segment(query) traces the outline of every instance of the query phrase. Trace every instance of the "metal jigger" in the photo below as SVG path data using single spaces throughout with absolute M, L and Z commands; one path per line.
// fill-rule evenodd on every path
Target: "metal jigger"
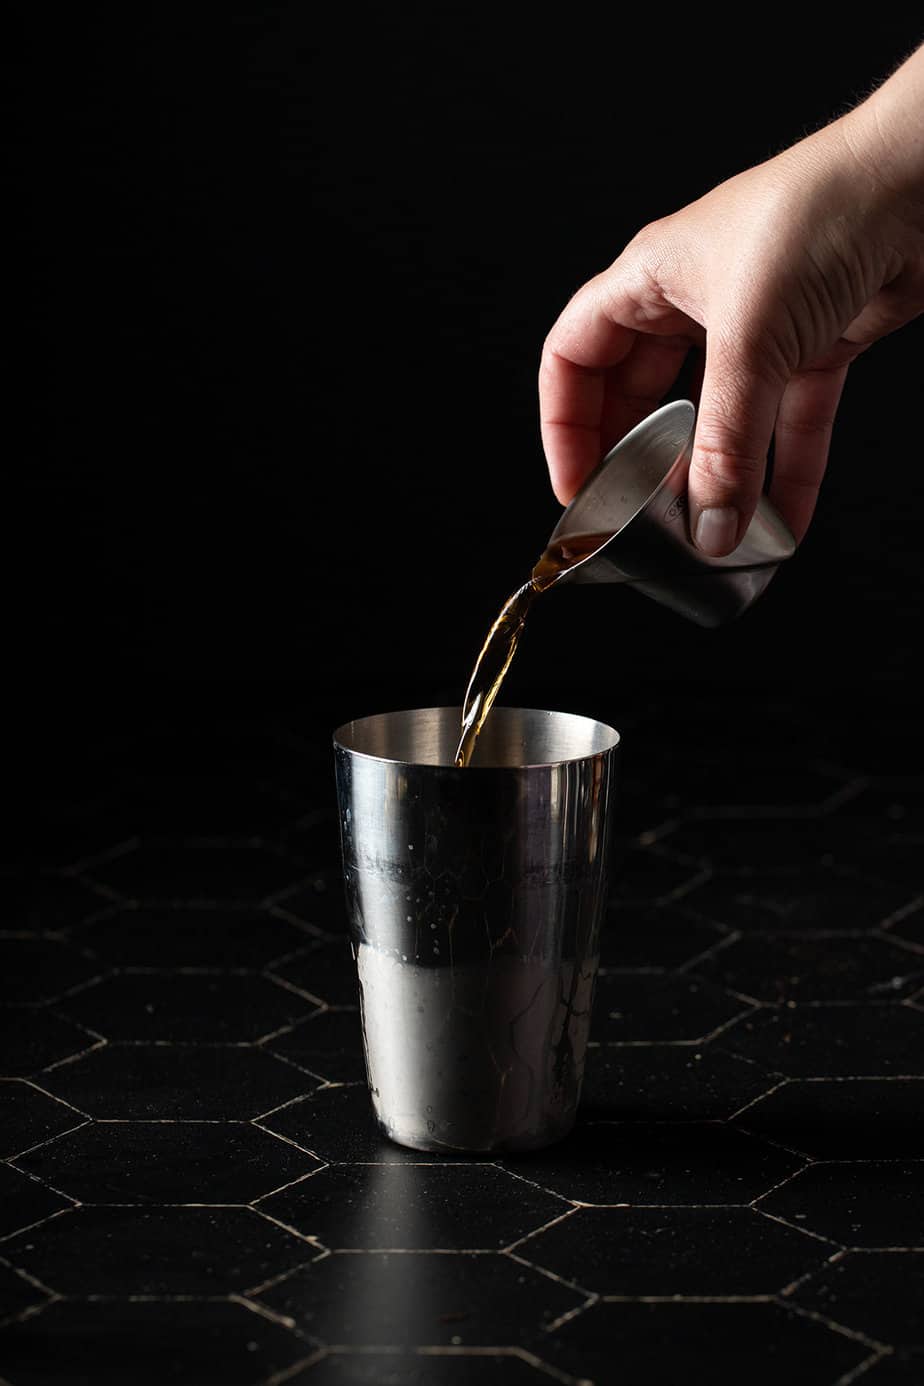
M 791 557 L 797 547 L 793 536 L 765 495 L 761 498 L 743 540 L 731 554 L 720 558 L 709 557 L 695 546 L 690 533 L 686 492 L 694 432 L 695 408 L 689 400 L 680 400 L 665 405 L 638 424 L 601 461 L 562 515 L 548 543 L 574 536 L 592 534 L 611 535 L 599 548 L 561 576 L 560 582 L 628 583 L 702 626 L 715 627 L 738 617 L 763 592 L 781 562 Z

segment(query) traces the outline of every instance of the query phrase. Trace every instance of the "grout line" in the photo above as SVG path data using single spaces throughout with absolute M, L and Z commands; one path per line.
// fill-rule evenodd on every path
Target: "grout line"
M 731 1115 L 724 1119 L 728 1123 L 736 1121 L 739 1116 L 753 1106 L 763 1101 L 776 1091 L 794 1081 L 784 1076 L 780 1081 L 776 1083 L 766 1091 L 751 1099 L 741 1107 L 735 1110 Z
M 799 1287 L 823 1272 L 828 1267 L 841 1261 L 847 1253 L 843 1250 L 837 1250 L 818 1265 L 811 1268 L 790 1282 L 777 1292 L 778 1298 L 789 1298 Z
M 56 1294 L 42 1303 L 30 1306 L 20 1313 L 0 1321 L 0 1327 L 7 1327 L 17 1323 L 23 1323 L 41 1313 L 51 1305 L 62 1301 L 64 1297 Z
M 916 896 L 880 921 L 877 927 L 883 930 L 887 930 L 893 925 L 916 913 L 924 904 L 924 894 Z
M 302 1337 L 297 1327 L 295 1320 L 288 1316 L 280 1315 L 270 1308 L 251 1300 L 245 1292 L 232 1292 L 227 1296 L 228 1302 L 239 1304 L 258 1316 L 278 1326 L 284 1327 Z
M 736 1303 L 773 1303 L 774 1295 L 769 1293 L 748 1295 L 693 1295 L 681 1294 L 659 1295 L 638 1295 L 604 1294 L 599 1297 L 602 1303 L 701 1304 Z
M 865 1375 L 870 1368 L 892 1355 L 891 1349 L 875 1352 L 859 1364 L 837 1379 L 833 1386 L 850 1386 Z
M 27 1170 L 22 1170 L 13 1164 L 11 1160 L 5 1160 L 4 1163 L 21 1175 L 40 1187 L 51 1192 L 72 1205 L 72 1207 L 82 1207 L 82 1201 L 73 1197 L 52 1183 L 46 1178 Z
M 329 1255 L 324 1257 L 314 1257 L 293 1267 L 289 1267 L 285 1270 L 264 1280 L 257 1284 L 249 1286 L 241 1292 L 250 1298 L 255 1298 L 278 1285 L 286 1282 L 315 1264 L 321 1259 L 329 1259 Z
M 16 1275 L 49 1297 L 49 1300 L 57 1297 L 57 1293 L 24 1268 L 16 1264 L 5 1257 L 0 1256 L 0 1262 Z
M 0 1083 L 6 1082 L 19 1083 L 34 1089 L 50 1100 L 68 1108 L 88 1120 L 92 1120 L 89 1114 L 65 1099 L 50 1093 L 33 1080 L 28 1078 L 0 1078 Z
M 323 998 L 300 987 L 273 972 L 265 968 L 260 974 L 263 978 L 280 988 L 303 999 L 308 1000 L 318 1008 L 323 1009 L 327 1004 Z M 306 1016 L 299 1019 L 309 1019 L 314 1017 Z
M 860 1343 L 874 1351 L 886 1352 L 890 1350 L 889 1345 L 874 1339 L 858 1330 L 849 1328 L 842 1324 L 817 1311 L 812 1310 L 792 1300 L 787 1300 L 779 1306 L 797 1315 L 823 1324 L 831 1330 Z M 779 1302 L 774 1296 L 774 1302 Z
M 47 1074 L 84 1058 L 96 1051 L 107 1046 L 108 1041 L 100 1036 L 96 1042 L 86 1048 L 35 1071 L 36 1074 Z
M 848 1248 L 844 1248 L 845 1254 L 856 1256 L 888 1254 L 886 1255 L 901 1254 L 920 1255 L 920 1250 L 916 1248 L 882 1248 L 863 1246 L 852 1246 Z
M 259 1118 L 254 1118 L 248 1123 L 268 1135 L 321 1162 L 318 1170 L 314 1170 L 315 1174 L 333 1162 L 325 1160 L 323 1156 L 307 1147 L 301 1145 L 289 1137 L 281 1134 L 261 1125 Z
M 807 1237 L 833 1247 L 841 1251 L 847 1250 L 843 1244 L 838 1242 L 834 1239 L 823 1235 L 812 1230 L 789 1221 L 783 1217 L 760 1208 L 755 1205 L 750 1209 L 756 1214 L 778 1223 L 798 1232 Z
M 836 1083 L 861 1082 L 924 1081 L 924 1073 L 920 1072 L 913 1074 L 872 1074 L 850 1075 L 815 1075 L 792 1079 L 793 1082 L 801 1082 L 810 1083 L 823 1082 Z
M 803 1164 L 750 1201 L 749 1207 L 754 1208 L 759 1201 L 768 1197 L 787 1185 L 807 1169 L 813 1167 L 816 1162 L 807 1156 Z
M 780 1150 L 804 1161 L 806 1166 L 816 1163 L 815 1159 L 811 1154 L 796 1147 L 785 1144 L 777 1139 L 754 1129 L 745 1122 L 733 1128 L 753 1139 L 759 1140 Z
M 509 1254 L 529 1240 L 554 1226 L 575 1214 L 578 1210 L 577 1205 L 571 1205 L 566 1211 L 529 1233 L 500 1249 L 503 1252 Z
M 282 1386 L 306 1369 L 312 1367 L 327 1357 L 327 1349 L 321 1348 L 305 1358 L 299 1360 L 264 1379 L 258 1386 Z
M 67 1129 L 45 1139 L 12 1155 L 5 1157 L 5 1161 L 15 1167 L 14 1162 L 19 1159 L 59 1140 L 93 1123 L 93 1119 L 88 1117 L 82 1121 Z M 24 1173 L 28 1171 L 19 1171 Z
M 22 1234 L 44 1225 L 57 1218 L 73 1213 L 80 1204 L 74 1203 L 71 1207 L 60 1209 L 49 1215 L 23 1227 L 19 1227 L 13 1232 L 0 1237 L 0 1247 L 11 1241 Z
M 272 1223 L 311 1246 L 320 1251 L 327 1250 L 312 1235 L 303 1233 L 296 1228 L 275 1217 L 263 1210 L 254 1206 L 249 1209 L 257 1215 Z
M 520 1346 L 474 1346 L 450 1344 L 446 1345 L 419 1346 L 412 1350 L 416 1355 L 435 1357 L 498 1357 L 518 1359 L 567 1386 L 589 1386 L 585 1381 L 578 1381 L 572 1376 L 546 1362 L 535 1354 Z
M 586 1300 L 599 1297 L 596 1293 L 580 1283 L 568 1279 L 510 1250 L 502 1250 L 500 1254 L 505 1255 L 511 1260 L 536 1272 L 543 1275 L 550 1280 L 584 1296 Z
M 327 1165 L 320 1165 L 316 1168 L 308 1171 L 294 1179 L 253 1199 L 247 1206 L 259 1211 L 256 1207 L 257 1204 L 286 1190 L 301 1184 L 314 1177 L 328 1167 Z
M 484 1164 L 497 1169 L 513 1178 L 530 1186 L 563 1203 L 573 1205 L 575 1201 L 530 1179 L 505 1165 L 499 1160 L 485 1161 L 453 1162 L 451 1163 Z
M 600 1296 L 595 1293 L 591 1293 L 586 1300 L 561 1315 L 551 1322 L 542 1326 L 542 1332 L 549 1334 L 557 1331 L 590 1308 L 600 1300 Z

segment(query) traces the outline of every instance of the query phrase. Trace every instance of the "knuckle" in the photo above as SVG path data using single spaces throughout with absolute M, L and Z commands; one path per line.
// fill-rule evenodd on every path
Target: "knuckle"
M 708 455 L 695 459 L 691 474 L 696 488 L 701 495 L 711 497 L 718 501 L 727 501 L 752 495 L 759 489 L 761 470 L 757 467 L 741 467 L 735 460 L 728 457 L 712 457 Z
M 747 447 L 732 440 L 712 440 L 708 436 L 704 439 L 698 439 L 695 446 L 692 468 L 699 480 L 722 492 L 749 492 L 756 488 L 762 479 L 766 459 Z

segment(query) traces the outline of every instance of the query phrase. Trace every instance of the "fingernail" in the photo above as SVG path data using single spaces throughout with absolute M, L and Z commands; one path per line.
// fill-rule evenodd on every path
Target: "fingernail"
M 700 512 L 695 529 L 695 542 L 702 551 L 711 557 L 721 557 L 732 551 L 736 545 L 739 521 L 738 511 L 731 507 L 707 507 Z

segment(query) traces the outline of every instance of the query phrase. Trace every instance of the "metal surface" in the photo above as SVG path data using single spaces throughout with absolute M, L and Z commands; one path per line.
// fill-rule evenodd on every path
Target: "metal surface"
M 359 977 L 368 1081 L 377 1121 L 389 1138 L 417 1149 L 478 1151 L 540 1148 L 566 1135 L 573 1125 L 580 1096 L 607 888 L 618 733 L 597 721 L 564 713 L 494 707 L 468 769 L 453 764 L 462 710 L 455 706 L 392 713 L 347 723 L 333 734 L 346 900 Z
M 607 454 L 563 513 L 548 542 L 578 534 L 608 533 L 612 536 L 601 548 L 562 577 L 560 582 L 630 582 L 639 590 L 703 626 L 716 626 L 738 617 L 762 593 L 780 565 L 796 551 L 793 536 L 766 496 L 762 496 L 741 544 L 728 556 L 713 559 L 696 548 L 690 535 L 686 491 L 694 431 L 695 410 L 692 402 L 681 400 L 667 404 L 637 425 Z

